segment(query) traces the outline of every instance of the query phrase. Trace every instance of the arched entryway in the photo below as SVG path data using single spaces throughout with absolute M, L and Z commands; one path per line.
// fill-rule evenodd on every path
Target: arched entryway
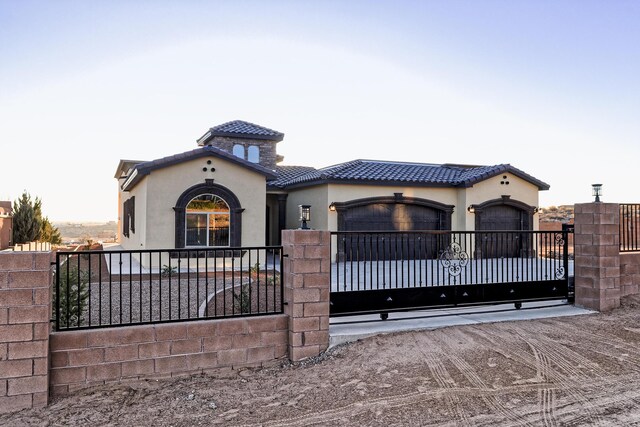
M 378 237 L 373 242 L 371 237 L 365 234 L 352 236 L 338 243 L 338 255 L 341 259 L 364 260 L 374 257 L 381 259 L 435 258 L 444 242 L 439 242 L 436 236 L 430 235 L 417 236 L 412 233 L 401 233 L 405 232 L 443 230 L 451 230 L 451 216 L 453 212 L 453 206 L 425 199 L 403 196 L 400 192 L 390 197 L 377 197 L 352 200 L 347 202 L 333 203 L 338 215 L 338 231 L 350 231 L 383 233 L 388 232 L 381 241 Z
M 518 234 L 508 233 L 500 233 L 500 231 L 527 231 L 533 229 L 533 215 L 535 211 L 535 207 L 519 201 L 513 200 L 508 195 L 501 198 L 490 200 L 481 204 L 473 205 L 473 210 L 475 214 L 475 230 L 491 232 L 477 235 L 476 255 L 488 258 L 502 258 L 519 257 L 532 246 L 530 236 L 525 233 Z

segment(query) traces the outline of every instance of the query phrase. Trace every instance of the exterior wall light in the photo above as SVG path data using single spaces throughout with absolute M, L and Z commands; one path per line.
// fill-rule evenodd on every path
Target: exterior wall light
M 329 210 L 333 212 L 336 211 L 336 207 L 334 203 L 331 203 L 329 206 Z
M 467 209 L 468 212 L 471 213 L 475 213 L 475 206 L 473 205 L 469 205 Z
M 306 223 L 310 222 L 311 217 L 310 213 L 311 209 L 311 205 L 299 205 L 299 219 L 301 223 L 300 229 L 309 229 L 309 227 Z
M 595 198 L 595 202 L 599 202 L 601 201 L 600 198 L 602 195 L 602 184 L 592 184 L 592 194 Z

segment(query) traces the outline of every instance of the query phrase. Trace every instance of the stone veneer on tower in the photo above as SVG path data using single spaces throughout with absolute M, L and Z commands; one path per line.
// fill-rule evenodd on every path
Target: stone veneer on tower
M 269 169 L 274 170 L 277 164 L 283 160 L 283 157 L 278 155 L 276 144 L 283 139 L 284 134 L 277 131 L 260 126 L 247 122 L 236 120 L 237 121 L 228 122 L 209 129 L 197 142 L 199 146 L 213 146 L 229 153 L 234 154 L 234 147 L 238 145 L 243 147 L 243 159 L 251 161 L 249 154 L 249 148 L 253 146 L 259 148 L 259 160 L 257 163 Z

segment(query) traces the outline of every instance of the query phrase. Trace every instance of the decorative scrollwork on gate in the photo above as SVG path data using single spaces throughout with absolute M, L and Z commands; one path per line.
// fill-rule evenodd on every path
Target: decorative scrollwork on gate
M 453 276 L 459 276 L 464 268 L 469 263 L 469 256 L 461 247 L 457 242 L 453 241 L 439 256 L 439 261 L 444 269 L 448 270 L 449 274 Z
M 555 273 L 556 279 L 561 279 L 565 278 L 565 269 L 563 266 L 559 266 L 558 268 L 557 266 Z
M 555 236 L 555 241 L 556 245 L 563 246 L 565 242 L 564 237 L 564 235 L 560 233 L 556 233 Z

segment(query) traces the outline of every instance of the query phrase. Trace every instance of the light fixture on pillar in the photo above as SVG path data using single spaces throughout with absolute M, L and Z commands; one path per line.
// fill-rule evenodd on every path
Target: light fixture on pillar
M 595 202 L 599 202 L 601 201 L 600 198 L 602 195 L 602 184 L 592 184 L 592 194 L 595 198 Z
M 299 217 L 301 224 L 301 229 L 309 229 L 309 226 L 306 224 L 311 221 L 310 220 L 310 213 L 311 205 L 299 205 Z
M 329 206 L 329 210 L 333 212 L 336 211 L 336 207 L 335 203 L 331 203 Z
M 474 213 L 475 211 L 475 206 L 473 205 L 469 205 L 467 209 L 469 213 Z

